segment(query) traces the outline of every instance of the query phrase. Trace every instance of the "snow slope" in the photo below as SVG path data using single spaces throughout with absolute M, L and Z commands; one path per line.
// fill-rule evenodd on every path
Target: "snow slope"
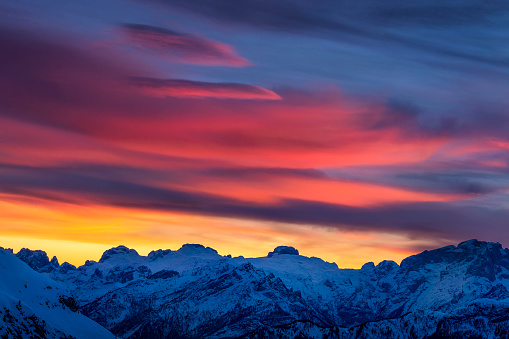
M 115 338 L 112 334 L 101 326 L 78 312 L 74 300 L 67 288 L 44 275 L 36 272 L 8 251 L 0 249 L 0 337 L 5 338 L 80 338 L 84 339 L 95 338 Z

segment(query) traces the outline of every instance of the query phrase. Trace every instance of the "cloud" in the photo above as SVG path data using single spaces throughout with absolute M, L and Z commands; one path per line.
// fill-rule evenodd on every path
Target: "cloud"
M 176 97 L 205 97 L 229 99 L 252 99 L 275 100 L 281 100 L 281 97 L 272 91 L 257 86 L 235 83 L 217 83 L 196 81 L 176 79 L 133 78 L 133 84 L 141 88 L 146 94 L 161 97 L 173 96 Z
M 305 224 L 335 228 L 352 231 L 396 232 L 410 236 L 439 237 L 458 240 L 463 238 L 466 233 L 470 237 L 502 232 L 509 214 L 508 210 L 494 210 L 481 204 L 448 202 L 424 202 L 390 203 L 380 205 L 356 207 L 323 202 L 298 199 L 285 199 L 274 202 L 249 202 L 214 194 L 210 194 L 173 188 L 164 188 L 112 178 L 99 177 L 86 171 L 67 169 L 38 168 L 23 166 L 11 166 L 1 165 L 0 190 L 2 194 L 14 194 L 22 196 L 76 204 L 95 204 L 147 210 L 172 211 L 233 218 L 263 220 L 294 224 Z M 479 225 L 490 225 L 489 229 L 479 229 Z
M 374 0 L 354 4 L 341 1 L 328 0 L 314 5 L 302 0 L 289 0 L 267 3 L 262 0 L 248 0 L 240 4 L 232 3 L 226 0 L 220 0 L 212 2 L 201 0 L 159 0 L 163 3 L 221 20 L 225 20 L 268 28 L 274 28 L 278 27 L 295 30 L 334 28 L 337 22 L 352 17 L 356 19 L 363 17 L 372 21 L 379 20 L 386 25 L 454 25 L 462 25 L 486 21 L 491 16 L 503 16 L 503 12 L 509 9 L 509 5 L 500 3 L 495 4 L 482 1 L 471 1 L 467 3 L 456 1 L 445 1 L 438 4 L 432 1 L 422 1 L 418 3 L 410 3 L 400 0 L 384 2 Z
M 327 176 L 322 171 L 315 169 L 305 169 L 285 168 L 281 167 L 277 168 L 272 167 L 231 167 L 229 168 L 210 168 L 203 170 L 203 174 L 218 177 L 222 177 L 227 178 L 232 177 L 239 178 L 244 178 L 249 180 L 260 177 L 264 178 L 269 177 L 292 177 L 308 179 L 327 179 Z
M 417 3 L 410 3 L 403 1 L 371 1 L 353 4 L 342 1 L 329 0 L 314 4 L 301 0 L 287 0 L 268 3 L 262 0 L 249 0 L 239 3 L 226 0 L 209 1 L 199 0 L 155 0 L 173 8 L 200 15 L 222 23 L 227 22 L 233 25 L 280 32 L 316 36 L 342 42 L 365 44 L 369 41 L 376 44 L 385 43 L 391 46 L 402 46 L 426 55 L 438 54 L 445 57 L 507 68 L 509 64 L 502 53 L 490 53 L 490 49 L 478 44 L 480 51 L 465 45 L 461 39 L 452 40 L 449 36 L 464 37 L 464 27 L 490 24 L 502 29 L 507 29 L 504 25 L 505 16 L 509 10 L 509 5 L 500 3 L 494 4 L 478 0 L 466 4 L 458 1 L 446 1 L 439 4 L 432 1 L 424 1 Z M 493 34 L 487 34 L 486 38 L 492 38 Z M 476 37 L 465 39 L 473 41 Z M 447 34 L 439 34 L 445 30 Z
M 430 158 L 421 162 L 366 166 L 358 166 L 324 169 L 323 173 L 328 177 L 337 180 L 368 183 L 407 190 L 415 192 L 424 192 L 449 195 L 470 195 L 470 197 L 495 195 L 509 190 L 508 170 L 509 166 L 509 152 L 503 148 L 499 149 L 495 147 L 498 143 L 492 144 L 490 140 L 477 140 L 477 143 L 468 142 L 464 144 L 453 141 L 438 151 Z
M 445 139 L 426 135 L 409 135 L 402 139 L 405 126 L 389 124 L 375 128 L 362 127 L 361 121 L 386 109 L 381 103 L 352 103 L 336 89 L 325 93 L 313 92 L 301 95 L 289 90 L 278 90 L 278 94 L 255 86 L 239 84 L 215 84 L 182 80 L 156 80 L 143 75 L 144 67 L 117 54 L 83 49 L 66 40 L 52 39 L 52 35 L 32 34 L 20 31 L 2 29 L 0 33 L 0 41 L 6 52 L 0 55 L 0 66 L 3 76 L 0 80 L 0 116 L 7 120 L 18 121 L 18 129 L 29 130 L 41 126 L 37 132 L 46 135 L 53 133 L 42 129 L 57 129 L 80 144 L 83 151 L 77 154 L 84 155 L 88 144 L 106 160 L 107 154 L 120 149 L 128 149 L 132 152 L 157 154 L 165 156 L 226 161 L 234 159 L 237 164 L 247 166 L 300 167 L 331 166 L 343 164 L 388 163 L 395 161 L 410 161 L 431 155 Z M 205 95 L 200 101 L 191 96 L 162 98 L 146 95 L 146 87 L 176 92 L 182 88 Z M 218 100 L 207 95 L 229 96 L 244 100 Z M 283 100 L 245 100 L 255 98 L 274 99 L 279 95 Z M 413 152 L 417 143 L 422 152 Z M 34 140 L 33 149 L 40 148 Z M 54 157 L 50 150 L 46 157 Z M 133 78 L 139 82 L 133 87 Z M 29 129 L 23 123 L 33 125 Z
M 126 37 L 126 41 L 134 46 L 145 48 L 163 56 L 175 62 L 190 63 L 211 66 L 243 67 L 251 64 L 246 59 L 237 55 L 233 47 L 223 43 L 199 37 L 178 32 L 168 29 L 159 27 L 140 24 L 125 24 L 119 27 L 121 31 Z
M 0 55 L 0 66 L 3 76 L 0 80 L 1 115 L 5 118 L 58 129 L 93 141 L 97 145 L 107 146 L 111 149 L 129 148 L 132 152 L 153 153 L 165 156 L 227 161 L 233 158 L 238 166 L 293 167 L 302 168 L 384 164 L 420 161 L 433 155 L 439 148 L 455 139 L 505 137 L 508 132 L 507 116 L 502 109 L 478 107 L 474 113 L 448 120 L 442 117 L 430 117 L 420 108 L 404 101 L 388 100 L 361 102 L 348 98 L 337 89 L 300 93 L 285 89 L 278 89 L 278 94 L 253 85 L 156 79 L 144 76 L 144 67 L 117 54 L 83 49 L 68 41 L 55 39 L 50 34 L 46 36 L 3 28 L 0 32 L 0 39 L 5 52 Z M 194 96 L 156 97 L 149 95 L 142 89 L 180 95 L 182 91 L 200 94 L 202 99 L 196 101 Z M 274 99 L 278 96 L 283 100 L 217 100 L 207 96 L 217 96 L 241 99 L 255 98 Z
M 145 68 L 118 55 L 78 48 L 74 43 L 53 36 L 1 29 L 0 42 L 6 51 L 0 54 L 0 121 L 5 130 L 0 136 L 0 141 L 7 146 L 0 151 L 5 164 L 0 170 L 0 189 L 4 194 L 70 203 L 177 212 L 211 216 L 301 224 L 348 229 L 460 238 L 477 234 L 476 223 L 488 222 L 492 232 L 500 231 L 508 212 L 503 206 L 470 208 L 469 201 L 454 201 L 471 195 L 498 196 L 497 183 L 505 183 L 500 176 L 475 177 L 476 173 L 424 171 L 424 161 L 440 154 L 451 161 L 461 159 L 468 163 L 477 162 L 480 166 L 501 149 L 508 124 L 502 111 L 494 109 L 484 114 L 470 114 L 465 120 L 443 121 L 429 118 L 420 107 L 406 101 L 374 100 L 366 102 L 349 98 L 337 88 L 300 93 L 286 89 L 277 89 L 280 100 L 216 100 L 217 92 L 241 99 L 272 96 L 271 92 L 249 85 L 199 82 L 183 80 L 157 80 L 144 73 Z M 330 178 L 321 167 L 329 168 L 370 166 L 393 165 L 392 177 L 382 173 L 358 171 L 358 178 Z M 199 101 L 193 96 L 154 97 L 146 94 L 140 86 L 175 91 L 184 88 L 202 93 Z M 488 158 L 474 160 L 463 155 L 483 153 Z M 418 171 L 404 171 L 403 166 L 414 162 Z M 482 146 L 477 139 L 488 136 L 489 140 Z M 461 151 L 455 150 L 455 143 L 465 144 Z
M 372 168 L 364 169 L 360 168 L 343 171 L 339 170 L 343 174 L 331 174 L 332 176 L 346 180 L 346 178 L 356 178 L 361 182 L 370 182 L 390 187 L 398 187 L 402 189 L 419 192 L 431 192 L 439 194 L 450 194 L 469 195 L 473 196 L 480 195 L 486 195 L 503 191 L 509 189 L 509 180 L 506 179 L 507 174 L 499 172 L 490 172 L 486 169 L 479 171 L 472 171 L 462 170 L 458 167 L 447 170 L 425 169 L 418 167 L 411 169 L 399 168 L 391 166 L 388 168 Z

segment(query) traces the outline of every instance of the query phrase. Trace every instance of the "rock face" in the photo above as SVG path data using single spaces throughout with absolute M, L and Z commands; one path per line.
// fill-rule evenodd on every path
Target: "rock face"
M 48 256 L 45 251 L 37 250 L 31 250 L 26 248 L 22 248 L 16 255 L 16 257 L 23 261 L 34 270 L 41 273 L 48 273 L 58 271 L 61 273 L 65 273 L 70 270 L 74 270 L 77 268 L 75 266 L 65 262 L 60 266 L 58 260 L 55 255 L 50 261 Z M 12 250 L 9 251 L 12 253 Z
M 287 254 L 292 255 L 299 255 L 299 251 L 296 249 L 292 247 L 288 246 L 279 246 L 275 248 L 274 251 L 268 253 L 268 257 L 271 257 L 275 255 Z
M 52 258 L 51 263 L 45 251 L 37 250 L 33 251 L 26 248 L 23 248 L 15 255 L 20 259 L 30 266 L 33 269 L 39 272 L 50 272 L 54 270 L 59 267 L 58 261 L 56 257 Z
M 65 284 L 75 293 L 81 312 L 102 325 L 121 338 L 220 338 L 235 337 L 258 338 L 447 338 L 481 337 L 507 338 L 509 323 L 509 252 L 499 244 L 470 240 L 457 245 L 424 252 L 404 259 L 400 265 L 391 261 L 383 261 L 377 265 L 368 262 L 360 270 L 340 269 L 335 265 L 314 257 L 303 257 L 294 247 L 280 246 L 262 258 L 223 257 L 211 248 L 189 244 L 176 251 L 164 250 L 153 251 L 146 257 L 122 246 L 107 251 L 99 262 L 89 262 L 75 270 L 59 268 L 44 273 L 50 277 Z

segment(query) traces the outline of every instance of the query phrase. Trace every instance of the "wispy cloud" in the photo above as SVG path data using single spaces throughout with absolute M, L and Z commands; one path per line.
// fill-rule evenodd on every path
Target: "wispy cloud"
M 203 97 L 219 98 L 242 99 L 252 99 L 279 100 L 282 98 L 273 91 L 256 86 L 236 83 L 217 83 L 197 81 L 174 79 L 137 78 L 136 78 L 132 79 L 133 84 L 142 89 L 144 93 L 159 97 L 192 97 L 196 98 Z
M 119 44 L 90 48 L 95 42 L 109 38 L 93 36 L 87 25 L 82 36 L 60 29 L 0 28 L 0 145 L 0 206 L 6 212 L 11 204 L 19 204 L 18 223 L 24 206 L 45 216 L 37 206 L 66 209 L 75 214 L 97 208 L 123 215 L 122 223 L 149 214 L 170 215 L 228 220 L 228 229 L 217 228 L 218 234 L 235 233 L 234 223 L 286 227 L 285 236 L 297 229 L 324 234 L 330 230 L 366 234 L 425 239 L 426 244 L 476 236 L 504 241 L 503 229 L 507 216 L 509 119 L 504 84 L 509 84 L 503 50 L 504 28 L 493 36 L 508 8 L 478 2 L 434 4 L 427 1 L 417 4 L 397 1 L 347 5 L 340 0 L 316 4 L 295 0 L 271 2 L 250 0 L 244 2 L 166 1 L 172 12 L 184 10 L 187 23 L 164 12 L 155 20 L 132 11 L 129 16 L 110 16 L 97 27 L 96 34 L 107 34 L 112 22 L 147 22 L 153 25 L 131 24 L 115 26 Z M 160 219 L 135 233 L 149 237 L 167 230 Z M 51 231 L 36 217 L 26 233 L 50 236 Z M 75 237 L 88 217 L 82 213 L 79 222 L 72 218 L 68 234 Z M 258 237 L 268 239 L 272 234 L 265 229 Z M 435 8 L 452 20 L 437 18 Z M 75 16 L 88 23 L 89 13 Z M 241 40 L 233 31 L 246 33 Z M 181 33 L 201 31 L 204 35 Z M 179 27 L 179 31 L 161 27 Z
M 233 47 L 216 41 L 182 33 L 172 30 L 160 27 L 140 24 L 125 24 L 120 26 L 120 30 L 125 36 L 126 42 L 134 46 L 144 48 L 176 62 L 199 64 L 210 66 L 218 66 L 241 67 L 250 65 L 249 61 L 237 55 Z
M 445 202 L 416 202 L 386 203 L 381 205 L 357 207 L 323 202 L 298 199 L 281 199 L 275 202 L 250 202 L 220 195 L 181 190 L 177 188 L 164 188 L 118 179 L 104 177 L 105 172 L 100 176 L 92 175 L 86 171 L 78 169 L 50 168 L 46 169 L 21 166 L 11 166 L 1 165 L 0 189 L 2 194 L 12 194 L 52 201 L 79 204 L 94 204 L 146 210 L 182 212 L 233 218 L 263 220 L 294 224 L 308 224 L 354 231 L 396 232 L 410 236 L 435 237 L 460 240 L 466 232 L 474 236 L 480 236 L 486 232 L 497 233 L 502 232 L 509 213 L 506 209 L 496 211 L 489 207 L 477 206 L 467 203 Z M 477 228 L 482 224 L 490 224 L 490 230 Z
M 409 3 L 402 1 L 381 2 L 371 1 L 355 4 L 347 4 L 343 1 L 330 0 L 315 4 L 300 0 L 292 0 L 267 3 L 261 0 L 251 0 L 235 3 L 225 0 L 220 0 L 212 2 L 200 0 L 155 0 L 169 6 L 213 19 L 222 22 L 226 21 L 237 26 L 246 26 L 278 32 L 311 35 L 329 39 L 353 42 L 357 39 L 365 39 L 408 47 L 426 54 L 439 54 L 443 56 L 506 67 L 509 65 L 503 56 L 498 53 L 483 53 L 473 49 L 459 48 L 460 41 L 445 43 L 447 38 L 435 33 L 443 29 L 461 36 L 464 27 L 487 24 L 497 25 L 504 30 L 503 21 L 509 10 L 509 5 L 500 3 L 488 3 L 484 1 L 472 1 L 468 3 L 446 1 L 439 4 L 432 1 L 422 1 L 418 3 Z

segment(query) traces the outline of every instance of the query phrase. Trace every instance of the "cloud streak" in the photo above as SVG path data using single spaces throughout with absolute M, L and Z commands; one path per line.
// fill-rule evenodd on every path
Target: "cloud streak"
M 146 94 L 161 97 L 201 97 L 205 97 L 229 99 L 250 99 L 273 100 L 281 100 L 281 97 L 272 91 L 257 86 L 235 83 L 217 83 L 176 79 L 133 78 L 132 83 L 142 89 Z
M 448 0 L 438 5 L 431 1 L 424 1 L 416 4 L 399 1 L 384 2 L 372 1 L 356 4 L 330 0 L 313 5 L 301 0 L 290 0 L 268 3 L 261 0 L 251 0 L 235 3 L 225 0 L 220 0 L 212 2 L 200 0 L 155 0 L 168 6 L 207 17 L 220 22 L 226 21 L 238 26 L 245 26 L 279 32 L 310 35 L 351 42 L 361 39 L 387 43 L 392 45 L 408 47 L 426 54 L 438 54 L 443 56 L 507 68 L 509 65 L 502 55 L 482 53 L 473 50 L 467 51 L 456 44 L 446 44 L 439 34 L 429 34 L 429 28 L 439 31 L 459 27 L 457 34 L 461 34 L 461 28 L 468 25 L 479 25 L 487 22 L 496 23 L 502 28 L 504 17 L 509 11 L 509 5 L 499 3 L 495 4 L 477 1 L 466 4 Z M 427 36 L 423 37 L 417 33 L 420 27 L 427 27 Z M 414 29 L 416 34 L 408 36 Z
M 7 212 L 15 203 L 19 212 L 13 225 L 24 225 L 23 210 L 30 205 L 34 215 L 27 232 L 52 237 L 42 217 L 52 218 L 51 225 L 69 223 L 69 233 L 76 236 L 89 221 L 86 211 L 97 209 L 114 214 L 129 225 L 145 225 L 136 234 L 170 239 L 176 226 L 181 235 L 202 234 L 205 226 L 166 224 L 158 217 L 183 216 L 215 224 L 201 239 L 241 233 L 247 238 L 280 240 L 283 236 L 307 230 L 302 242 L 312 242 L 312 231 L 327 239 L 329 231 L 356 233 L 360 240 L 377 233 L 379 244 L 390 237 L 424 239 L 426 244 L 473 237 L 501 240 L 508 209 L 504 202 L 509 189 L 508 118 L 504 83 L 509 83 L 498 46 L 504 31 L 492 39 L 482 39 L 491 34 L 505 14 L 506 5 L 500 5 L 501 14 L 491 5 L 446 3 L 438 7 L 451 21 L 434 16 L 436 5 L 426 1 L 418 4 L 397 1 L 347 5 L 342 0 L 314 5 L 298 0 L 271 2 L 251 0 L 240 2 L 166 1 L 172 9 L 153 16 L 154 7 L 136 4 L 148 11 L 142 15 L 132 10 L 132 1 L 117 15 L 105 13 L 100 24 L 90 22 L 91 12 L 74 14 L 76 33 L 26 22 L 23 28 L 0 27 L 0 145 L 0 208 Z M 116 26 L 116 44 L 97 44 L 108 39 L 112 22 L 141 22 Z M 44 208 L 63 209 L 60 214 L 41 212 Z M 111 235 L 123 227 L 113 220 Z M 66 219 L 65 213 L 81 216 Z M 203 31 L 205 35 L 181 33 Z M 480 29 L 488 21 L 492 26 Z M 161 27 L 179 27 L 177 31 Z
M 216 84 L 188 81 L 156 80 L 145 77 L 134 77 L 143 80 L 142 86 L 173 91 L 183 87 L 207 95 L 235 97 L 242 100 L 215 100 L 205 97 L 201 100 L 195 100 L 191 97 L 152 97 L 132 84 L 132 73 L 143 73 L 143 67 L 130 65 L 129 61 L 120 62 L 112 56 L 98 55 L 75 48 L 72 44 L 56 43 L 21 32 L 0 32 L 1 43 L 9 51 L 0 56 L 1 66 L 4 76 L 0 81 L 2 104 L 1 115 L 8 119 L 30 121 L 34 124 L 50 126 L 72 133 L 76 133 L 112 147 L 129 147 L 135 151 L 158 153 L 174 156 L 224 160 L 235 157 L 240 164 L 255 166 L 328 166 L 341 164 L 384 163 L 419 158 L 431 154 L 445 139 L 432 135 L 403 135 L 405 126 L 392 124 L 381 125 L 376 128 L 363 127 L 362 123 L 367 117 L 376 116 L 386 109 L 382 104 L 352 104 L 337 91 L 323 95 L 310 94 L 306 96 L 296 95 L 284 90 L 274 93 L 256 86 L 237 84 Z M 416 155 L 412 148 L 415 143 L 420 144 L 422 152 Z M 275 99 L 279 96 L 284 100 L 245 100 L 254 98 Z M 383 153 L 390 148 L 390 154 Z
M 119 29 L 125 36 L 126 42 L 134 46 L 144 48 L 169 59 L 175 62 L 190 63 L 211 66 L 243 67 L 251 64 L 247 60 L 237 55 L 233 47 L 219 42 L 191 35 L 160 27 L 141 24 L 132 24 L 127 24 L 121 25 Z
M 495 211 L 491 208 L 479 206 L 473 207 L 470 203 L 436 202 L 420 202 L 390 203 L 374 206 L 357 207 L 298 199 L 285 199 L 270 203 L 262 203 L 250 202 L 214 194 L 210 194 L 167 188 L 161 188 L 116 179 L 93 176 L 84 171 L 57 169 L 46 169 L 4 165 L 1 167 L 0 188 L 2 194 L 12 194 L 41 199 L 78 204 L 95 204 L 137 209 L 182 212 L 233 218 L 263 220 L 294 224 L 309 224 L 354 231 L 400 232 L 411 236 L 438 237 L 459 240 L 465 232 L 476 235 L 481 235 L 479 225 L 489 224 L 492 234 L 500 232 L 504 229 L 509 212 L 505 210 Z

